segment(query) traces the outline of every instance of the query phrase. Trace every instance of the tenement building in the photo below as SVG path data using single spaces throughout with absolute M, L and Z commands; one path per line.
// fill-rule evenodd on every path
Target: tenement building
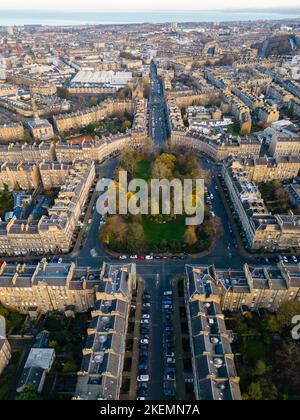
M 238 215 L 241 225 L 246 237 L 249 249 L 270 251 L 292 249 L 290 248 L 300 249 L 300 217 L 292 214 L 286 215 L 274 215 L 269 212 L 266 206 L 259 190 L 255 182 L 251 180 L 248 174 L 239 167 L 229 165 L 223 164 L 223 175 L 231 200 Z
M 300 169 L 300 155 L 298 156 L 280 156 L 276 158 L 269 157 L 252 158 L 248 158 L 236 160 L 229 158 L 226 164 L 230 165 L 234 168 L 239 169 L 247 175 L 249 179 L 255 182 L 266 182 L 274 180 L 287 180 L 292 179 L 298 176 Z
M 194 381 L 194 389 L 196 400 L 242 400 L 233 354 L 231 348 L 232 334 L 227 331 L 221 307 L 221 295 L 211 272 L 211 267 L 204 268 L 187 266 L 186 270 L 187 274 L 187 280 L 185 292 L 189 331 L 192 357 L 192 361 Z
M 93 161 L 88 161 L 74 167 L 68 176 L 65 182 L 60 188 L 58 195 L 54 200 L 54 204 L 48 211 L 48 216 L 43 216 L 38 220 L 31 218 L 24 220 L 18 220 L 15 215 L 10 221 L 0 222 L 0 253 L 3 255 L 28 255 L 28 253 L 36 253 L 42 255 L 46 253 L 54 253 L 59 252 L 66 253 L 70 251 L 72 245 L 73 237 L 76 225 L 83 210 L 91 187 L 95 178 L 95 166 Z
M 18 163 L 6 162 L 0 165 L 0 189 L 3 189 L 6 185 L 10 190 L 19 189 L 28 191 L 36 189 L 39 185 L 40 179 L 38 166 L 34 163 L 28 163 L 24 162 Z
M 93 306 L 95 298 L 95 291 L 94 289 L 99 281 L 99 275 L 92 270 L 76 268 L 74 263 L 68 264 L 52 264 L 43 259 L 38 265 L 26 264 L 19 264 L 15 265 L 4 262 L 0 270 L 0 300 L 3 305 L 34 317 L 40 313 L 44 314 L 50 311 L 67 311 L 68 307 L 72 307 L 74 312 L 82 312 L 86 311 Z
M 286 134 L 282 133 L 278 133 L 278 134 L 273 136 L 269 146 L 269 151 L 271 155 L 275 157 L 292 155 L 299 156 L 300 154 L 300 135 L 292 133 Z
M 217 269 L 213 266 L 186 266 L 186 273 L 185 296 L 192 356 L 195 395 L 197 400 L 241 400 L 241 395 L 234 360 L 234 356 L 231 349 L 232 335 L 226 328 L 223 311 L 255 311 L 259 309 L 265 309 L 272 312 L 276 312 L 284 301 L 300 300 L 300 265 L 285 265 L 281 263 L 277 266 L 252 267 L 247 264 L 241 270 Z
M 22 123 L 9 123 L 11 124 L 0 125 L 0 143 L 6 144 L 11 142 L 14 141 L 18 141 L 23 140 L 25 132 Z
M 76 391 L 74 399 L 83 400 L 118 400 L 120 396 L 120 390 L 122 382 L 122 376 L 124 361 L 126 337 L 132 292 L 135 287 L 135 265 L 123 265 L 125 266 L 114 265 L 108 266 L 104 265 L 101 275 L 102 279 L 96 290 L 96 300 L 92 314 L 92 320 L 87 332 L 87 338 L 83 350 L 83 356 L 81 368 L 78 373 L 78 377 Z
M 48 143 L 42 142 L 43 143 L 35 144 L 37 143 L 32 144 L 24 143 L 26 144 L 16 143 L 11 143 L 8 145 L 0 145 L 0 162 L 6 162 L 19 163 L 24 161 L 29 162 L 40 162 L 44 160 L 51 161 L 56 160 L 55 149 L 55 143 L 53 142 Z
M 113 114 L 122 113 L 126 111 L 130 113 L 134 112 L 134 101 L 107 101 L 95 107 L 90 108 L 80 111 L 67 114 L 62 114 L 54 117 L 54 121 L 57 129 L 61 132 L 65 132 L 70 130 L 79 129 L 91 123 L 95 123 Z

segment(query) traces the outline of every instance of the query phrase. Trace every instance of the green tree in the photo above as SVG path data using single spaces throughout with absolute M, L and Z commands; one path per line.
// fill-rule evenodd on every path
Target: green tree
M 91 97 L 90 102 L 90 104 L 92 107 L 97 106 L 98 102 L 97 98 L 95 97 Z
M 263 394 L 261 388 L 260 383 L 256 382 L 252 382 L 249 386 L 247 390 L 247 393 L 243 395 L 243 399 L 246 400 L 255 400 L 255 401 L 264 399 L 263 398 Z
M 292 320 L 295 316 L 300 314 L 300 302 L 296 300 L 292 301 L 287 301 L 282 304 L 277 314 L 277 318 L 280 328 L 283 329 L 291 327 L 292 323 Z
M 264 361 L 262 360 L 258 360 L 255 367 L 255 375 L 258 376 L 263 376 L 265 375 L 267 371 L 267 367 Z
M 56 349 L 57 349 L 58 345 L 58 342 L 55 340 L 50 340 L 49 343 L 49 348 Z
M 66 373 L 73 373 L 77 371 L 77 366 L 75 362 L 71 360 L 67 362 L 66 362 L 63 368 L 63 372 Z
M 96 125 L 92 123 L 88 124 L 85 128 L 85 132 L 88 134 L 93 135 L 95 133 Z
M 120 131 L 124 133 L 125 132 L 131 128 L 132 126 L 132 125 L 131 121 L 127 120 L 124 120 L 126 121 L 122 121 L 124 122 L 122 123 Z
M 195 226 L 189 226 L 186 230 L 184 237 L 184 240 L 186 244 L 190 246 L 194 245 L 197 241 L 198 240 L 196 232 Z
M 145 235 L 144 230 L 142 225 L 134 222 L 135 223 L 130 223 L 128 227 L 127 240 L 128 248 L 130 252 L 139 250 L 143 248 L 145 244 Z
M 42 399 L 40 395 L 37 391 L 36 385 L 30 384 L 24 387 L 24 388 L 19 394 L 16 398 L 16 400 L 40 400 Z
M 282 332 L 281 331 L 281 327 L 276 315 L 274 314 L 270 314 L 263 320 L 264 329 L 270 333 L 274 333 L 273 334 Z
M 139 161 L 137 158 L 137 152 L 132 148 L 128 148 L 130 149 L 125 149 L 121 152 L 120 156 L 120 160 L 122 164 L 129 173 L 133 176 L 138 162 Z
M 68 89 L 67 89 L 63 87 L 58 87 L 57 90 L 57 94 L 60 98 L 69 100 L 71 98 L 71 94 L 69 93 Z

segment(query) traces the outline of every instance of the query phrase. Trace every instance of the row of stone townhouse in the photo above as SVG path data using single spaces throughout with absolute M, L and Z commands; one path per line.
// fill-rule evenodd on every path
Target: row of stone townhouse
M 79 129 L 91 123 L 95 123 L 107 117 L 107 116 L 119 113 L 123 113 L 126 111 L 130 113 L 134 113 L 135 107 L 134 101 L 129 100 L 125 101 L 117 101 L 107 100 L 97 106 L 79 111 L 74 112 L 66 114 L 63 114 L 53 117 L 54 123 L 58 131 L 65 132 L 76 129 Z
M 188 132 L 184 129 L 180 130 L 176 130 L 172 131 L 170 140 L 172 147 L 187 148 L 185 149 L 193 150 L 206 155 L 216 161 L 221 161 L 225 158 L 230 156 L 243 157 L 259 157 L 261 148 L 261 142 L 255 137 L 251 136 L 226 138 L 222 139 L 218 138 L 215 139 L 196 132 Z
M 236 168 L 245 173 L 249 178 L 251 180 L 257 183 L 263 182 L 267 182 L 275 180 L 289 180 L 297 177 L 300 170 L 300 155 L 296 156 L 280 156 L 276 158 L 272 157 L 256 157 L 235 159 L 231 157 L 227 160 L 226 164 L 231 164 L 233 168 Z
M 230 163 L 229 165 L 225 162 L 223 166 L 223 175 L 230 197 L 238 216 L 247 240 L 248 246 L 252 250 L 281 251 L 292 248 L 300 250 L 300 217 L 292 214 L 284 215 L 274 215 L 269 212 L 265 204 L 257 185 L 240 167 Z
M 241 396 L 235 364 L 234 355 L 231 348 L 231 344 L 233 340 L 233 334 L 226 329 L 224 311 L 255 311 L 261 309 L 276 312 L 284 302 L 300 300 L 300 265 L 285 265 L 281 263 L 276 267 L 263 267 L 246 265 L 241 269 L 218 269 L 213 266 L 204 266 L 190 265 L 186 266 L 185 296 L 191 349 L 195 396 L 197 400 L 240 400 Z
M 18 163 L 25 162 L 34 162 L 36 163 L 44 161 L 50 162 L 52 161 L 69 162 L 75 159 L 89 159 L 100 162 L 113 155 L 120 152 L 122 149 L 130 147 L 138 147 L 144 144 L 149 138 L 146 128 L 137 127 L 132 129 L 125 133 L 102 138 L 86 139 L 84 138 L 80 141 L 71 140 L 62 142 L 49 142 L 35 143 L 31 145 L 28 144 L 12 143 L 8 145 L 0 145 L 0 162 Z
M 50 253 L 66 253 L 70 251 L 74 233 L 77 223 L 86 203 L 90 189 L 95 179 L 95 164 L 91 160 L 72 167 L 63 185 L 61 185 L 58 195 L 55 199 L 53 206 L 48 209 L 48 216 L 42 216 L 38 221 L 30 217 L 25 220 L 18 220 L 15 215 L 10 221 L 0 222 L 0 253 L 3 255 L 28 255 L 28 253 L 37 253 L 41 254 Z
M 91 314 L 92 318 L 87 333 L 87 338 L 82 351 L 83 355 L 81 367 L 78 373 L 77 384 L 74 399 L 79 400 L 119 400 L 122 383 L 122 376 L 126 346 L 126 338 L 132 295 L 133 291 L 136 287 L 135 265 L 126 265 L 122 267 L 114 265 L 108 266 L 104 264 L 102 274 L 104 280 L 99 285 L 96 290 L 96 301 Z
M 74 399 L 87 400 L 103 399 L 108 400 L 119 400 L 125 352 L 125 344 L 132 293 L 136 286 L 136 269 L 134 264 L 117 265 L 108 265 L 104 263 L 101 269 L 93 269 L 86 267 L 76 267 L 74 263 L 60 264 L 50 263 L 43 259 L 40 263 L 33 265 L 21 264 L 15 265 L 4 262 L 0 269 L 0 302 L 7 307 L 19 310 L 21 313 L 28 314 L 33 317 L 52 311 L 64 312 L 68 316 L 73 316 L 77 312 L 85 312 L 92 308 L 91 322 L 87 331 L 87 337 L 82 352 L 83 354 L 81 368 L 79 372 Z M 10 355 L 10 350 L 8 342 L 0 337 L 0 368 L 7 365 Z
M 6 124 L 0 125 L 0 143 L 9 143 L 15 141 L 19 141 L 24 139 L 25 131 L 22 123 L 8 123 L 10 124 Z

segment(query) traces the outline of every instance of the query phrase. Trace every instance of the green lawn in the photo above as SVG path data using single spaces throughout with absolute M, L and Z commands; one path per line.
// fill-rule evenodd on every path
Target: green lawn
M 151 172 L 152 174 L 151 167 L 151 162 L 147 161 L 142 161 L 137 164 L 135 172 L 135 177 L 138 178 L 143 179 L 147 181 L 151 178 Z
M 186 229 L 185 220 L 185 216 L 178 216 L 176 220 L 168 221 L 165 223 L 158 223 L 149 218 L 144 217 L 142 223 L 146 237 L 148 243 L 158 243 L 163 240 L 167 241 L 171 241 L 182 240 Z
M 228 133 L 233 135 L 234 136 L 239 136 L 240 134 L 240 124 L 238 123 L 233 123 L 228 126 Z M 254 122 L 251 127 L 251 133 L 255 133 L 263 130 L 262 129 L 262 128 L 256 124 Z
M 228 133 L 234 135 L 234 136 L 238 136 L 240 133 L 240 127 L 239 123 L 233 123 L 228 126 Z

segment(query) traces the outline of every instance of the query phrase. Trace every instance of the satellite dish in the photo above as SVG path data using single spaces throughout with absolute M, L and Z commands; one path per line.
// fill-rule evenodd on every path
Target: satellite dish
M 108 323 L 110 319 L 109 317 L 102 317 L 101 319 L 104 323 Z
M 95 355 L 94 361 L 97 363 L 102 363 L 103 359 L 103 356 L 101 355 L 97 355 L 96 357 Z
M 223 365 L 223 360 L 220 358 L 215 358 L 214 361 L 214 365 L 218 368 L 222 367 Z

